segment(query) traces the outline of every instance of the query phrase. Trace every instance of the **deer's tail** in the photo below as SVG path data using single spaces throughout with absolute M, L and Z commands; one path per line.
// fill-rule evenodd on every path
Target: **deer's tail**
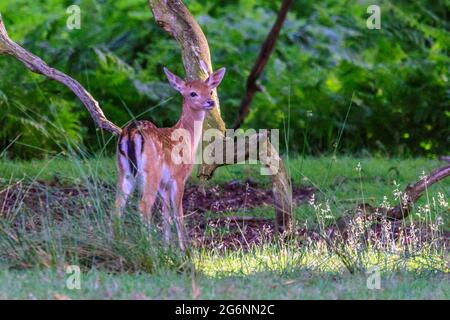
M 126 159 L 128 163 L 128 168 L 123 168 L 128 171 L 135 178 L 138 171 L 138 163 L 137 159 L 140 157 L 143 150 L 143 146 L 144 140 L 141 132 L 138 125 L 138 122 L 133 121 L 127 126 L 123 129 L 122 133 L 119 138 L 118 143 L 118 150 L 119 158 L 122 157 Z

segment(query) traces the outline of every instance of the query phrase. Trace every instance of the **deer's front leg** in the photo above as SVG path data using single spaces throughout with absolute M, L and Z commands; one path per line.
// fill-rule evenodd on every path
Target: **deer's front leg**
M 178 238 L 179 245 L 181 250 L 185 251 L 187 245 L 185 232 L 184 221 L 184 216 L 182 202 L 184 191 L 184 181 L 176 181 L 173 186 L 171 190 L 171 199 L 173 219 L 174 219 Z
M 171 203 L 170 199 L 169 192 L 166 187 L 160 187 L 159 193 L 161 198 L 162 204 L 162 216 L 163 222 L 164 242 L 167 247 L 170 243 L 171 233 L 171 228 L 172 220 L 170 215 L 171 207 Z

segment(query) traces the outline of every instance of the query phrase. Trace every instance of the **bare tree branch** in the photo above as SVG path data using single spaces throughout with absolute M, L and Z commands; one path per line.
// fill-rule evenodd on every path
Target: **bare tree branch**
M 399 204 L 395 207 L 387 211 L 386 214 L 387 218 L 395 220 L 400 220 L 406 218 L 409 214 L 413 208 L 414 204 L 430 186 L 439 181 L 449 176 L 450 176 L 450 165 L 436 169 L 428 175 L 422 178 L 414 184 L 407 187 L 401 200 L 401 204 Z
M 10 39 L 6 30 L 1 14 L 0 15 L 0 55 L 9 55 L 14 57 L 25 65 L 29 69 L 33 72 L 43 75 L 50 79 L 58 81 L 68 87 L 81 101 L 87 109 L 98 127 L 114 134 L 120 134 L 121 129 L 108 120 L 103 113 L 98 103 L 84 87 L 79 82 L 58 70 L 50 67 L 40 58 L 32 54 Z
M 367 203 L 360 204 L 354 209 L 349 211 L 336 221 L 336 225 L 341 234 L 346 237 L 348 228 L 357 216 L 374 221 L 380 221 L 384 218 L 393 221 L 399 221 L 405 219 L 410 214 L 414 207 L 414 205 L 427 189 L 436 183 L 450 176 L 450 165 L 448 165 L 443 167 L 436 169 L 429 174 L 413 184 L 409 184 L 401 196 L 400 203 L 396 206 L 389 209 L 378 207 L 373 207 Z
M 247 80 L 245 97 L 241 101 L 238 117 L 233 126 L 234 129 L 239 128 L 242 124 L 249 111 L 253 98 L 257 91 L 261 91 L 257 81 L 268 62 L 277 40 L 281 29 L 293 0 L 283 0 L 276 20 L 266 39 L 261 48 L 258 56 Z

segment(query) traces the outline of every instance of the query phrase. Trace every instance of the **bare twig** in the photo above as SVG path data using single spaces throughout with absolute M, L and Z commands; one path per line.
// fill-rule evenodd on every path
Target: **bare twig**
M 40 58 L 32 54 L 10 39 L 6 30 L 1 14 L 0 15 L 0 55 L 9 55 L 14 57 L 25 65 L 29 69 L 33 72 L 43 75 L 50 79 L 58 81 L 68 87 L 81 101 L 87 109 L 95 122 L 97 127 L 108 131 L 114 134 L 120 134 L 121 129 L 108 120 L 103 113 L 98 103 L 84 87 L 79 82 L 58 70 L 50 67 Z
M 293 0 L 283 0 L 276 21 L 268 35 L 260 50 L 259 54 L 247 80 L 245 95 L 241 102 L 238 117 L 233 126 L 234 129 L 239 128 L 242 124 L 249 111 L 250 106 L 254 96 L 257 91 L 261 91 L 257 81 L 268 62 L 277 40 L 281 29 Z

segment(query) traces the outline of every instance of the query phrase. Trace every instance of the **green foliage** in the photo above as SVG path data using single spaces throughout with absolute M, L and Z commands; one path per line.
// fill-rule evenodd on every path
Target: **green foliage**
M 302 0 L 294 3 L 270 61 L 261 78 L 262 92 L 256 96 L 244 126 L 256 128 L 280 128 L 289 150 L 319 153 L 334 151 L 381 153 L 385 155 L 437 155 L 448 152 L 450 145 L 450 93 L 448 83 L 449 62 L 448 51 L 450 39 L 446 17 L 449 7 L 448 2 L 411 1 L 380 2 L 382 30 L 366 29 L 367 8 L 371 3 L 364 1 L 343 2 L 330 0 L 317 2 Z M 82 15 L 81 30 L 66 29 L 66 8 L 73 2 L 50 0 L 30 3 L 24 0 L 0 3 L 0 8 L 11 37 L 55 67 L 78 79 L 97 99 L 108 118 L 122 126 L 134 117 L 149 119 L 161 126 L 173 125 L 180 113 L 180 98 L 168 86 L 162 70 L 163 65 L 182 75 L 182 64 L 176 43 L 156 25 L 145 1 L 113 1 L 87 0 L 79 1 Z M 12 58 L 0 57 L 0 106 L 5 112 L 0 113 L 0 146 L 11 157 L 36 157 L 65 150 L 74 146 L 86 146 L 91 152 L 103 147 L 104 140 L 95 129 L 87 111 L 66 88 L 59 84 L 32 74 Z M 192 0 L 185 2 L 201 25 L 209 41 L 215 66 L 227 66 L 228 72 L 219 90 L 224 118 L 229 125 L 234 121 L 245 86 L 245 82 L 263 40 L 274 22 L 278 6 L 277 2 L 265 0 L 241 1 L 208 1 Z

